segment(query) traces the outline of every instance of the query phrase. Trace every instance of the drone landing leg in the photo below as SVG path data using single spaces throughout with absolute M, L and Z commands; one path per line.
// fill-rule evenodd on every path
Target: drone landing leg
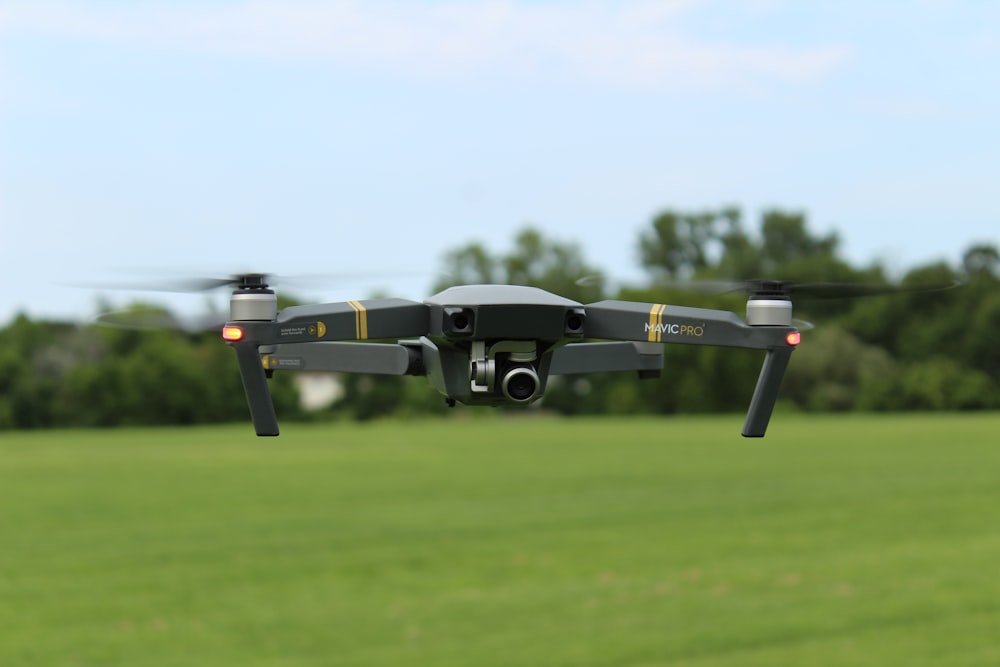
M 278 424 L 265 373 L 256 344 L 252 342 L 244 342 L 231 345 L 235 348 L 242 380 L 255 431 L 258 436 L 277 436 L 279 432 Z
M 771 415 L 777 399 L 778 391 L 794 347 L 786 349 L 768 349 L 751 402 L 742 433 L 743 437 L 764 437 Z

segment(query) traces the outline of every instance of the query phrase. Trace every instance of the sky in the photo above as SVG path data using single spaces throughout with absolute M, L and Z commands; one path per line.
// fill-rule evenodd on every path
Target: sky
M 325 0 L 75 0 L 0 0 L 0 261 L 7 288 L 0 293 L 0 324 L 21 311 L 35 318 L 84 318 L 137 298 L 200 312 L 227 297 L 138 294 L 72 286 L 160 276 L 222 276 L 249 271 L 350 276 L 297 294 L 322 301 L 355 299 L 376 291 L 421 300 L 440 272 L 444 253 L 476 240 L 497 254 L 509 251 L 516 232 L 530 224 L 557 241 L 578 243 L 586 259 L 618 283 L 640 282 L 636 240 L 658 212 L 739 206 L 751 231 L 766 208 L 804 211 L 815 234 L 839 233 L 844 255 L 853 263 L 881 262 L 892 272 L 939 260 L 955 264 L 972 243 L 1000 244 L 1000 4 L 988 1 L 587 0 Z

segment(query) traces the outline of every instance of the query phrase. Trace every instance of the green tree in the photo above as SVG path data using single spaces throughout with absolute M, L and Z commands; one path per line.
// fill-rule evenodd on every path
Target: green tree
M 77 328 L 71 324 L 32 321 L 22 314 L 17 316 L 9 326 L 0 331 L 0 427 L 15 428 L 34 428 L 54 426 L 56 419 L 56 406 L 55 397 L 58 391 L 61 373 L 68 359 L 72 359 L 73 350 L 62 341 Z
M 761 222 L 761 249 L 764 259 L 764 271 L 772 272 L 789 267 L 802 267 L 805 263 L 814 261 L 818 258 L 835 258 L 839 247 L 839 239 L 836 233 L 818 237 L 808 232 L 805 214 L 800 212 L 789 212 L 773 209 L 764 212 Z
M 431 290 L 436 292 L 453 285 L 480 284 L 493 284 L 505 282 L 500 261 L 495 257 L 479 242 L 474 242 L 447 252 L 443 259 L 444 266 L 442 272 L 442 276 Z
M 655 278 L 665 278 L 671 280 L 690 278 L 710 268 L 713 264 L 713 250 L 717 250 L 723 230 L 730 235 L 735 235 L 734 224 L 738 224 L 739 216 L 732 208 L 721 211 L 681 212 L 670 210 L 663 211 L 652 220 L 651 227 L 640 234 L 639 243 L 639 254 L 642 265 L 653 273 Z
M 902 282 L 915 285 L 962 283 L 957 289 L 908 293 L 851 300 L 795 300 L 796 314 L 818 322 L 793 357 L 781 396 L 805 410 L 967 410 L 1000 408 L 1000 251 L 990 244 L 971 245 L 955 267 L 941 261 L 910 269 Z M 214 332 L 195 335 L 173 331 L 140 331 L 32 321 L 22 314 L 0 330 L 0 429 L 162 423 L 200 423 L 248 419 L 248 411 L 233 353 Z M 811 233 L 804 213 L 770 210 L 761 215 L 757 234 L 745 230 L 739 208 L 692 212 L 667 211 L 657 215 L 639 237 L 640 259 L 650 275 L 647 284 L 620 290 L 618 299 L 743 311 L 746 294 L 711 294 L 679 290 L 675 282 L 687 279 L 728 280 L 759 277 L 808 282 L 834 281 L 888 283 L 880 266 L 854 267 L 840 257 L 839 236 Z M 665 370 L 658 380 L 640 380 L 632 372 L 551 378 L 541 407 L 564 413 L 679 413 L 745 410 L 761 366 L 760 352 L 673 344 L 664 348 Z M 506 251 L 495 252 L 475 242 L 448 252 L 443 259 L 449 278 L 438 285 L 485 283 L 533 285 L 587 304 L 605 297 L 604 274 L 585 260 L 578 244 L 552 239 L 530 226 L 519 231 Z M 444 403 L 423 378 L 344 375 L 347 396 L 326 414 L 369 419 L 391 414 L 444 413 Z M 278 373 L 269 383 L 281 419 L 301 417 L 294 373 Z M 174 318 L 158 308 L 138 304 L 132 308 L 147 315 L 150 323 L 167 322 Z
M 805 409 L 825 411 L 844 411 L 856 408 L 864 401 L 869 400 L 868 393 L 876 389 L 878 385 L 894 377 L 898 371 L 894 360 L 881 348 L 867 344 L 836 325 L 828 325 L 807 333 L 801 346 L 794 354 L 782 387 L 782 397 Z
M 960 410 L 993 409 L 1000 407 L 1000 397 L 995 383 L 983 372 L 963 366 L 955 360 L 940 355 L 930 359 L 912 362 L 906 366 L 895 393 L 887 393 L 895 398 L 891 407 L 895 409 L 922 410 Z
M 57 426 L 113 426 L 127 424 L 186 424 L 242 420 L 249 416 L 233 353 L 214 332 L 196 336 L 174 331 L 141 331 L 106 327 L 35 323 L 22 316 L 0 332 L 0 428 L 33 428 Z M 278 410 L 285 418 L 298 415 L 298 398 L 291 375 L 275 376 L 270 386 Z M 159 312 L 144 306 L 135 307 L 140 312 Z
M 969 278 L 988 277 L 997 278 L 1000 271 L 1000 251 L 996 246 L 984 244 L 972 245 L 964 254 L 962 263 L 965 273 Z

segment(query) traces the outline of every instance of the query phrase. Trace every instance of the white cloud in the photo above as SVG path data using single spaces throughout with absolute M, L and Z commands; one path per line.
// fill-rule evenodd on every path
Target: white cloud
M 320 60 L 353 67 L 371 68 L 423 77 L 524 77 L 654 89 L 700 88 L 739 84 L 755 85 L 768 80 L 806 82 L 819 79 L 851 57 L 850 49 L 837 45 L 798 47 L 769 44 L 742 44 L 700 40 L 684 31 L 684 15 L 699 11 L 701 3 L 694 0 L 644 0 L 633 2 L 520 3 L 513 0 L 432 3 L 293 0 L 266 0 L 214 5 L 131 4 L 112 6 L 53 0 L 29 1 L 8 2 L 0 12 L 0 32 L 38 34 L 138 46 L 144 45 L 263 58 Z

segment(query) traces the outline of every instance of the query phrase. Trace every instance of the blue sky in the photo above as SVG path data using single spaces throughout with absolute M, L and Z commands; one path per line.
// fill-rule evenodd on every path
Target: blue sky
M 940 259 L 955 263 L 972 242 L 1000 243 L 1000 5 L 990 2 L 784 2 L 780 0 L 563 1 L 311 1 L 289 0 L 155 2 L 0 0 L 0 248 L 8 287 L 0 298 L 0 323 L 21 309 L 36 317 L 93 315 L 98 294 L 59 283 L 97 282 L 139 269 L 161 274 L 225 275 L 237 271 L 364 274 L 366 279 L 306 295 L 323 300 L 352 299 L 376 288 L 409 298 L 423 298 L 445 251 L 476 239 L 502 253 L 518 229 L 530 223 L 556 239 L 580 243 L 588 260 L 620 281 L 639 280 L 635 240 L 658 211 L 739 205 L 750 228 L 765 207 L 805 210 L 816 232 L 839 231 L 852 262 L 882 261 L 893 270 Z M 154 297 L 180 308 L 202 309 L 205 297 Z M 107 293 L 115 304 L 133 295 Z

